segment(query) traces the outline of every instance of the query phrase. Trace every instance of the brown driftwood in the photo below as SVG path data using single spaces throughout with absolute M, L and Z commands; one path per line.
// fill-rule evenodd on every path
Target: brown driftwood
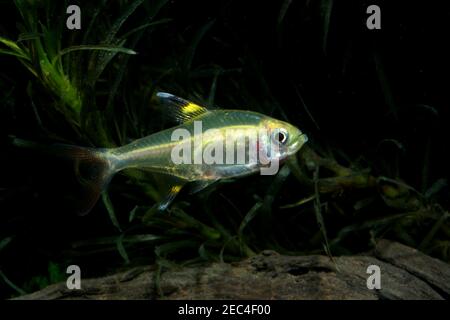
M 148 267 L 134 268 L 128 271 L 96 279 L 85 279 L 81 281 L 82 290 L 68 290 L 65 283 L 52 285 L 39 291 L 16 299 L 157 299 L 162 297 L 166 299 L 447 299 L 450 295 L 450 265 L 436 259 L 429 257 L 418 251 L 400 244 L 381 240 L 372 254 L 357 256 L 344 256 L 331 259 L 325 256 L 316 255 L 310 256 L 283 256 L 271 251 L 266 251 L 256 256 L 237 263 L 212 263 L 194 267 L 185 267 L 165 271 L 161 276 L 158 288 L 156 284 L 156 268 Z M 368 276 L 367 269 L 369 265 L 378 265 L 381 271 L 381 290 L 368 290 L 366 283 Z

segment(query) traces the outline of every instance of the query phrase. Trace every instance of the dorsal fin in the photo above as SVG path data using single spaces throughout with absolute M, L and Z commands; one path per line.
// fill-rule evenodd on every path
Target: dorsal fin
M 181 123 L 191 120 L 209 112 L 209 110 L 192 102 L 186 100 L 176 96 L 169 93 L 162 92 L 158 92 L 156 95 L 161 103 L 171 108 L 169 111 L 171 117 L 176 118 L 174 119 Z

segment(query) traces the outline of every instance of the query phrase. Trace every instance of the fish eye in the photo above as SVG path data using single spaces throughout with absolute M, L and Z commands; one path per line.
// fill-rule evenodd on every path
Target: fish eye
M 286 143 L 288 139 L 288 133 L 285 129 L 279 128 L 281 129 L 276 129 L 273 134 L 273 139 L 278 143 L 283 145 L 286 144 Z

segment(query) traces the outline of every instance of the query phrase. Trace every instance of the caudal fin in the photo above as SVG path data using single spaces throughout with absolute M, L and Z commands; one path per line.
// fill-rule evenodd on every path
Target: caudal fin
M 113 175 L 114 171 L 110 160 L 107 156 L 106 152 L 100 149 L 89 148 L 67 145 L 57 145 L 57 147 L 63 156 L 70 158 L 74 163 L 75 175 L 83 187 L 83 198 L 80 206 L 76 209 L 80 215 L 84 215 L 90 212 L 107 186 Z
M 104 149 L 99 149 L 82 147 L 62 144 L 44 145 L 10 136 L 10 143 L 18 147 L 32 149 L 51 155 L 63 157 L 73 161 L 76 175 L 77 178 L 82 185 L 83 192 L 82 199 L 76 202 L 81 204 L 75 210 L 81 215 L 85 215 L 93 208 L 100 196 L 107 186 L 115 171 L 112 159 Z

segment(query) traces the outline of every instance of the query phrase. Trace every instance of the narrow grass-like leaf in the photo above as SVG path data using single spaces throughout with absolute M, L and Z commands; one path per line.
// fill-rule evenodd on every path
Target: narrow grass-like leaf
M 129 31 L 122 36 L 121 37 L 122 39 L 126 39 L 133 34 L 144 29 L 149 27 L 167 23 L 173 21 L 173 19 L 167 18 L 163 19 L 161 19 L 156 21 L 144 24 Z
M 303 107 L 311 120 L 318 130 L 320 130 L 320 128 L 318 124 L 314 118 L 308 107 L 305 102 L 298 88 L 294 84 L 294 88 L 298 97 Z
M 38 33 L 27 32 L 19 34 L 17 42 L 23 42 L 31 40 L 35 40 L 40 39 L 43 35 L 42 33 Z
M 195 54 L 196 51 L 200 42 L 203 38 L 207 32 L 213 25 L 215 22 L 215 20 L 213 20 L 207 23 L 198 31 L 189 47 L 186 57 L 185 62 L 185 70 L 188 71 L 191 69 L 192 64 Z
M 441 178 L 434 182 L 431 187 L 428 188 L 424 195 L 425 197 L 425 198 L 429 199 L 434 195 L 438 193 L 444 188 L 448 186 L 448 184 L 447 179 L 445 179 Z
M 268 219 L 268 215 L 271 211 L 272 205 L 283 184 L 291 172 L 289 166 L 283 166 L 279 171 L 275 177 L 273 182 L 268 189 L 264 198 L 263 203 L 263 207 L 261 208 L 266 216 L 266 219 Z
M 12 240 L 12 237 L 7 237 L 3 239 L 0 242 L 0 251 L 1 251 L 6 247 L 7 247 Z
M 106 45 L 79 45 L 77 46 L 72 46 L 64 49 L 59 52 L 52 60 L 52 64 L 53 64 L 62 56 L 68 53 L 76 51 L 89 50 L 93 50 L 106 51 L 116 53 L 122 53 L 126 54 L 133 55 L 137 54 L 134 50 L 126 48 Z
M 253 218 L 257 215 L 259 210 L 263 204 L 262 202 L 257 202 L 249 211 L 245 216 L 240 225 L 238 232 L 239 237 L 241 238 L 243 234 L 243 232 L 245 228 Z
M 157 267 L 155 273 L 155 280 L 154 278 L 155 283 L 155 287 L 158 294 L 158 295 L 161 299 L 164 298 L 164 293 L 161 287 L 161 278 L 163 270 L 164 262 L 165 259 L 159 258 L 157 258 L 156 261 L 156 265 Z
M 65 278 L 65 273 L 62 272 L 61 268 L 57 263 L 50 261 L 48 265 L 49 283 L 53 284 L 64 280 Z
M 115 37 L 122 25 L 129 17 L 143 2 L 143 0 L 136 0 L 131 3 L 128 7 L 124 9 L 122 15 L 118 18 L 116 20 L 110 28 L 106 37 L 103 42 L 103 45 L 110 45 L 118 47 L 122 47 L 126 40 L 125 38 L 120 40 Z M 104 51 L 90 57 L 89 66 L 90 74 L 88 77 L 88 82 L 92 86 L 96 81 L 107 65 L 118 52 L 106 52 Z
M 144 8 L 146 9 L 148 13 L 152 18 L 157 15 L 162 8 L 170 1 L 168 0 L 154 0 L 156 1 L 147 2 L 149 1 L 143 3 Z
M 21 54 L 14 51 L 8 50 L 0 49 L 0 54 L 9 55 L 14 56 L 19 58 L 28 60 L 29 62 L 29 58 L 26 56 Z
M 221 69 L 217 70 L 212 82 L 211 87 L 209 94 L 208 101 L 208 106 L 212 108 L 214 105 L 215 97 L 217 89 L 217 84 L 218 78 L 221 73 Z
M 385 71 L 381 58 L 377 52 L 373 53 L 373 57 L 375 64 L 375 68 L 384 98 L 386 104 L 389 108 L 394 117 L 397 118 L 398 112 L 398 108 L 394 98 L 394 96 Z
M 432 137 L 428 134 L 427 140 L 425 144 L 425 149 L 423 155 L 423 159 L 421 179 L 421 184 L 422 184 L 421 189 L 424 193 L 426 191 L 429 185 L 429 179 L 430 173 L 429 175 L 431 164 L 430 166 L 431 161 L 432 145 Z
M 321 0 L 320 5 L 320 13 L 322 21 L 322 48 L 325 53 L 327 50 L 328 36 L 329 32 L 330 22 L 333 5 L 333 0 Z
M 282 23 L 289 8 L 292 2 L 292 0 L 285 0 L 282 5 L 278 16 L 277 22 L 279 25 L 282 24 Z
M 222 264 L 223 263 L 225 262 L 224 257 L 224 253 L 227 247 L 233 242 L 238 240 L 238 238 L 236 235 L 235 237 L 231 237 L 229 238 L 224 242 L 219 254 L 219 260 Z
M 419 104 L 415 106 L 421 108 L 422 108 L 430 112 L 435 116 L 439 116 L 439 114 L 438 110 L 434 107 L 429 105 L 423 104 Z
M 0 43 L 2 43 L 11 49 L 17 52 L 21 52 L 23 50 L 13 41 L 0 36 Z
M 162 257 L 164 258 L 173 253 L 177 252 L 181 249 L 190 248 L 194 248 L 198 247 L 198 242 L 193 240 L 189 240 L 187 239 L 185 240 L 168 242 L 159 246 L 155 247 L 155 252 L 158 257 Z
M 92 69 L 92 74 L 88 79 L 92 86 L 95 82 L 96 82 L 110 61 L 115 57 L 118 52 L 116 51 L 106 51 L 102 50 L 98 56 L 98 59 L 92 60 L 91 59 L 90 66 Z M 116 43 L 114 43 L 113 47 L 122 47 L 126 40 L 120 40 L 122 41 L 117 40 Z
M 31 61 L 30 57 L 27 50 L 18 46 L 16 43 L 8 39 L 1 37 L 0 38 L 0 43 L 3 43 L 10 50 L 0 49 L 0 53 L 5 54 L 16 56 L 27 61 Z
M 123 232 L 117 239 L 116 243 L 117 249 L 119 253 L 124 260 L 125 264 L 129 264 L 130 262 L 127 252 L 124 246 L 123 240 L 125 235 Z
M 122 14 L 114 23 L 111 27 L 105 40 L 105 43 L 110 44 L 123 24 L 129 17 L 144 1 L 145 0 L 135 0 L 126 8 L 124 10 Z
M 421 193 L 417 190 L 411 186 L 401 181 L 389 178 L 384 176 L 381 176 L 377 178 L 377 183 L 380 184 L 380 182 L 387 182 L 392 184 L 397 185 L 403 188 L 413 192 L 420 197 L 423 197 L 422 193 Z
M 347 235 L 352 233 L 356 231 L 367 229 L 373 229 L 385 227 L 393 224 L 398 221 L 412 217 L 416 213 L 412 212 L 402 213 L 383 217 L 369 220 L 359 223 L 349 225 L 341 229 L 335 239 L 332 240 L 331 243 L 333 245 L 338 242 L 343 240 Z
M 387 143 L 391 143 L 395 145 L 399 150 L 403 151 L 407 150 L 406 149 L 402 143 L 395 139 L 384 139 L 380 141 L 378 145 L 380 146 L 382 144 Z
M 0 278 L 10 287 L 14 290 L 21 295 L 25 295 L 26 293 L 25 291 L 16 285 L 11 281 L 8 278 L 0 269 Z
M 111 221 L 116 228 L 121 232 L 122 232 L 122 230 L 116 216 L 113 204 L 112 203 L 106 190 L 105 192 L 102 192 L 102 199 L 105 206 L 109 215 Z
M 131 211 L 129 215 L 129 222 L 131 223 L 134 219 L 136 212 L 138 208 L 138 206 L 135 206 Z
M 199 255 L 202 260 L 209 261 L 217 261 L 218 259 L 218 254 L 214 254 L 214 253 L 209 251 L 207 247 L 207 246 L 209 242 L 208 241 L 201 244 L 198 250 Z
M 202 259 L 207 260 L 209 260 L 208 254 L 205 247 L 205 243 L 202 243 L 198 250 L 199 255 Z
M 117 237 L 102 237 L 98 238 L 80 241 L 75 242 L 71 244 L 72 248 L 78 248 L 94 246 L 109 246 L 113 245 L 117 243 Z M 135 235 L 128 235 L 121 240 L 125 244 L 131 244 L 138 243 L 151 242 L 159 240 L 164 237 L 152 234 L 137 234 Z
M 324 247 L 326 254 L 330 257 L 332 257 L 330 248 L 326 229 L 322 213 L 322 205 L 320 201 L 320 195 L 318 187 L 319 177 L 319 167 L 317 167 L 314 173 L 314 187 L 315 193 L 314 210 L 316 218 L 318 225 L 323 237 L 324 243 Z
M 292 204 L 288 204 L 286 205 L 280 206 L 281 209 L 285 209 L 297 207 L 314 200 L 315 199 L 315 195 L 311 195 L 311 196 L 304 198 L 300 200 L 299 201 Z
M 441 216 L 436 222 L 428 233 L 424 238 L 420 244 L 418 248 L 419 248 L 419 250 L 423 251 L 427 248 L 429 244 L 433 239 L 446 220 L 450 218 L 450 213 L 448 212 L 444 212 Z
M 187 214 L 182 210 L 177 208 L 173 208 L 175 209 L 172 209 L 172 213 L 174 216 L 178 218 L 191 227 L 197 229 L 201 235 L 205 236 L 208 239 L 215 240 L 220 238 L 221 234 L 213 228 L 210 227 L 206 225 L 198 220 Z

